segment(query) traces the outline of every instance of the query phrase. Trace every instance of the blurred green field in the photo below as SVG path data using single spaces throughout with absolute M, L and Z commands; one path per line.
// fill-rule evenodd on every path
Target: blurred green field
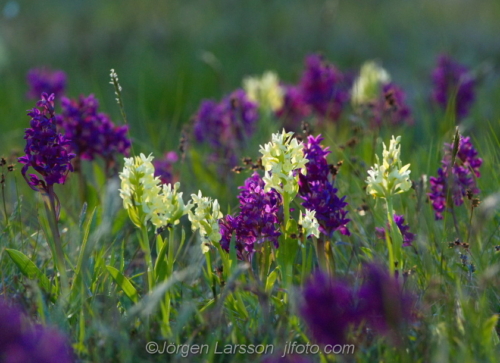
M 143 2 L 134 0 L 112 1 L 49 1 L 40 2 L 26 1 L 3 1 L 0 5 L 0 74 L 2 81 L 0 96 L 2 153 L 8 153 L 9 149 L 22 146 L 21 138 L 27 121 L 25 110 L 34 106 L 23 97 L 26 91 L 25 76 L 30 68 L 43 65 L 68 72 L 70 96 L 93 93 L 101 100 L 102 109 L 118 119 L 119 115 L 108 80 L 109 68 L 116 68 L 123 86 L 125 104 L 136 140 L 159 152 L 172 148 L 178 137 L 178 125 L 189 120 L 203 98 L 218 98 L 240 86 L 244 75 L 259 74 L 268 69 L 275 70 L 286 83 L 296 83 L 302 69 L 304 56 L 313 52 L 320 52 L 342 69 L 357 69 L 366 59 L 378 59 L 407 91 L 417 114 L 417 123 L 423 117 L 417 106 L 425 102 L 430 81 L 429 74 L 437 54 L 447 52 L 466 64 L 476 67 L 482 64 L 488 69 L 500 63 L 500 41 L 498 37 L 500 12 L 500 2 L 493 0 L 472 1 L 462 0 L 375 1 L 371 0 L 341 1 L 299 1 L 295 0 L 249 1 L 163 1 Z M 489 119 L 498 114 L 495 101 L 499 99 L 498 74 L 489 72 L 482 87 L 475 115 L 483 119 Z

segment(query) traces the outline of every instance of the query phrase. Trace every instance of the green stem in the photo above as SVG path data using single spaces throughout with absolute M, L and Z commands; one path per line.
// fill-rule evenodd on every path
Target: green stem
M 147 268 L 148 290 L 151 293 L 154 287 L 154 274 L 153 276 L 154 269 L 152 261 L 152 257 L 150 247 L 148 234 L 147 225 L 142 225 L 141 230 L 142 248 L 145 255 L 145 260 Z
M 52 232 L 55 250 L 55 254 L 54 257 L 56 265 L 60 275 L 62 288 L 63 296 L 69 291 L 69 285 L 66 270 L 65 261 L 65 257 L 64 252 L 62 247 L 62 243 L 58 227 L 58 219 L 55 200 L 56 200 L 56 196 L 53 189 L 52 185 L 48 187 L 48 206 L 46 202 L 46 210 L 49 223 Z
M 403 239 L 400 230 L 394 222 L 394 215 L 392 199 L 390 197 L 386 199 L 387 207 L 387 215 L 390 228 L 389 235 L 390 233 L 390 238 L 386 238 L 388 244 L 390 263 L 390 268 L 391 272 L 395 272 L 396 265 L 399 270 L 403 271 L 404 265 L 402 257 L 402 247 Z M 392 262 L 391 259 L 391 253 L 392 255 Z

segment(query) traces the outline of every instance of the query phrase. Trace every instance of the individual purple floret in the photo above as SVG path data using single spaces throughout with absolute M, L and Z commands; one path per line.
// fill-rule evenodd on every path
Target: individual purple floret
M 311 107 L 306 102 L 301 88 L 296 86 L 283 86 L 284 92 L 283 105 L 276 113 L 277 117 L 283 120 L 285 129 L 296 132 L 300 129 L 301 122 L 311 114 Z
M 413 119 L 411 115 L 411 111 L 409 107 L 406 103 L 406 96 L 403 90 L 398 86 L 393 83 L 389 83 L 382 86 L 382 93 L 379 99 L 369 106 L 370 108 L 370 126 L 373 128 L 379 128 L 384 123 L 392 126 L 396 126 L 404 124 L 410 125 L 413 124 Z
M 475 99 L 475 91 L 476 81 L 467 67 L 455 61 L 450 57 L 446 55 L 442 55 L 438 57 L 437 66 L 432 73 L 432 78 L 434 86 L 432 97 L 433 101 L 444 109 L 446 109 L 450 101 L 455 97 L 455 110 L 457 118 L 462 118 L 467 116 L 472 105 Z
M 26 96 L 30 99 L 39 99 L 41 93 L 54 94 L 56 99 L 57 99 L 64 94 L 66 86 L 66 76 L 65 72 L 58 70 L 54 71 L 44 68 L 36 68 L 30 70 L 27 75 L 27 81 L 30 88 Z
M 0 362 L 46 363 L 54 363 L 52 362 L 65 363 L 74 362 L 75 360 L 71 345 L 67 338 L 55 329 L 43 326 L 39 324 L 32 326 L 22 314 L 18 308 L 10 305 L 2 299 L 0 299 Z
M 155 172 L 154 176 L 159 177 L 162 184 L 173 184 L 177 179 L 173 173 L 173 164 L 177 162 L 179 158 L 175 151 L 171 151 L 166 153 L 162 159 L 156 159 L 153 163 L 155 168 Z
M 235 165 L 237 162 L 236 151 L 241 149 L 241 144 L 247 141 L 253 134 L 259 116 L 257 104 L 249 100 L 246 95 L 245 91 L 239 89 L 223 99 L 219 104 L 211 100 L 203 101 L 199 109 L 194 118 L 194 134 L 198 142 L 206 142 L 212 146 L 218 158 L 228 160 L 230 165 Z
M 394 214 L 393 218 L 403 237 L 403 247 L 411 246 L 411 245 L 415 238 L 415 234 L 409 232 L 409 225 L 404 225 L 405 220 L 403 215 Z M 382 239 L 386 238 L 385 234 L 386 230 L 384 228 L 380 228 L 376 227 L 376 234 L 377 238 Z M 387 227 L 389 230 L 389 225 Z
M 454 205 L 459 206 L 463 204 L 464 198 L 469 190 L 474 194 L 479 194 L 480 191 L 476 183 L 476 178 L 480 177 L 479 167 L 482 165 L 482 159 L 477 157 L 478 154 L 471 142 L 469 137 L 464 137 L 460 136 L 459 146 L 454 166 L 451 166 L 452 158 L 452 145 L 446 143 L 444 149 L 445 149 L 444 156 L 441 163 L 442 167 L 438 169 L 438 176 L 430 178 L 431 191 L 428 195 L 433 207 L 435 211 L 435 220 L 443 219 L 443 212 L 446 210 L 447 204 L 448 193 Z
M 381 334 L 388 335 L 397 339 L 397 333 L 407 321 L 412 320 L 413 300 L 411 295 L 403 292 L 397 279 L 393 277 L 381 266 L 374 264 L 366 265 L 363 271 L 363 283 L 356 289 L 357 284 L 351 284 L 338 278 L 330 278 L 321 272 L 315 273 L 305 285 L 302 293 L 303 301 L 301 305 L 300 312 L 313 336 L 316 343 L 323 344 L 344 344 L 348 339 L 348 333 L 359 330 L 360 325 L 363 324 Z
M 70 160 L 76 156 L 71 151 L 71 141 L 61 134 L 56 131 L 56 118 L 54 112 L 54 94 L 49 96 L 43 92 L 41 100 L 37 102 L 37 108 L 33 109 L 27 114 L 32 118 L 30 124 L 31 128 L 26 129 L 25 134 L 26 146 L 24 150 L 26 155 L 18 158 L 18 161 L 24 165 L 21 171 L 23 176 L 33 190 L 39 191 L 43 190 L 47 191 L 54 184 L 64 184 L 68 173 L 73 170 Z M 39 178 L 36 174 L 29 174 L 29 180 L 26 174 L 30 166 L 42 176 L 43 180 Z
M 72 151 L 81 159 L 86 160 L 93 160 L 98 156 L 104 159 L 108 168 L 114 165 L 116 153 L 128 156 L 131 144 L 127 136 L 128 129 L 128 125 L 116 126 L 105 113 L 98 112 L 99 104 L 97 99 L 92 94 L 85 98 L 82 94 L 78 99 L 70 99 L 63 96 L 62 103 L 62 113 L 57 118 L 57 122 L 59 127 L 64 130 L 66 136 L 71 140 Z
M 345 196 L 340 199 L 337 195 L 337 190 L 329 180 L 330 168 L 327 162 L 326 157 L 330 152 L 327 147 L 323 148 L 321 145 L 323 138 L 319 135 L 315 137 L 310 135 L 304 145 L 304 154 L 309 161 L 306 165 L 307 173 L 306 175 L 299 174 L 299 194 L 304 201 L 302 204 L 305 208 L 316 212 L 315 216 L 320 226 L 318 229 L 330 239 L 336 230 L 345 235 L 351 235 L 347 225 L 350 219 L 345 218 L 348 212 L 344 209 L 348 204 L 345 200 Z
M 350 96 L 349 87 L 343 74 L 334 66 L 324 61 L 322 57 L 318 55 L 311 55 L 306 58 L 306 68 L 300 82 L 300 86 L 305 102 L 310 105 L 315 113 L 319 116 L 321 120 L 326 119 L 335 121 L 339 119 L 344 106 L 349 100 Z
M 281 233 L 279 226 L 280 219 L 279 216 L 280 208 L 282 203 L 280 195 L 273 189 L 268 192 L 264 191 L 265 183 L 256 171 L 251 177 L 246 180 L 244 186 L 239 188 L 241 191 L 238 197 L 240 205 L 240 211 L 233 216 L 227 215 L 219 221 L 220 231 L 222 235 L 221 244 L 222 248 L 229 252 L 230 243 L 233 233 L 235 234 L 236 246 L 238 257 L 242 259 L 246 256 L 251 256 L 254 251 L 255 245 L 268 241 L 273 243 L 275 247 L 278 247 L 278 239 Z

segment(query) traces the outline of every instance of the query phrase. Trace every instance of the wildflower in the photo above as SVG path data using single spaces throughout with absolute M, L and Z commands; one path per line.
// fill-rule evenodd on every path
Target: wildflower
M 203 197 L 201 191 L 199 191 L 198 195 L 194 194 L 191 195 L 193 203 L 196 204 L 195 212 L 189 211 L 188 217 L 192 224 L 192 230 L 194 231 L 198 230 L 202 240 L 202 252 L 205 253 L 209 251 L 209 246 L 220 241 L 222 236 L 221 236 L 219 224 L 218 220 L 224 217 L 220 210 L 219 202 L 208 197 Z
M 155 176 L 159 178 L 162 184 L 170 184 L 174 182 L 176 178 L 173 174 L 172 168 L 173 164 L 177 162 L 179 158 L 175 151 L 170 151 L 164 155 L 163 159 L 155 160 L 154 164 L 155 170 Z
M 61 104 L 62 108 L 62 113 L 57 118 L 58 125 L 64 130 L 66 136 L 72 140 L 72 149 L 78 157 L 84 160 L 93 160 L 98 156 L 102 157 L 106 162 L 107 166 L 114 164 L 114 158 L 116 154 L 128 155 L 131 143 L 127 137 L 128 125 L 116 126 L 105 113 L 98 112 L 99 105 L 98 101 L 92 94 L 87 97 L 80 96 L 78 100 L 63 97 Z
M 438 176 L 430 178 L 431 191 L 428 195 L 435 212 L 435 219 L 439 220 L 443 218 L 443 213 L 446 208 L 447 203 L 448 193 L 450 194 L 452 202 L 457 206 L 462 205 L 464 199 L 469 191 L 476 196 L 480 191 L 475 180 L 480 177 L 479 169 L 482 164 L 482 159 L 477 157 L 478 153 L 472 144 L 469 137 L 460 136 L 457 154 L 454 165 L 451 165 L 452 159 L 452 145 L 448 144 L 444 146 L 445 150 L 443 158 L 441 162 L 441 168 L 438 169 Z
M 37 102 L 37 108 L 33 109 L 27 114 L 32 118 L 30 124 L 31 128 L 26 129 L 25 134 L 26 146 L 24 150 L 26 154 L 17 160 L 24 165 L 21 171 L 23 176 L 33 190 L 43 190 L 47 191 L 54 184 L 64 184 L 68 174 L 73 168 L 70 161 L 76 156 L 70 152 L 70 141 L 64 136 L 58 133 L 56 129 L 56 118 L 54 112 L 54 94 L 49 96 L 43 92 L 41 100 Z M 43 177 L 43 181 L 36 174 L 29 174 L 29 180 L 26 174 L 30 166 Z
M 358 289 L 355 284 L 351 284 L 339 278 L 330 278 L 320 272 L 315 273 L 305 285 L 302 293 L 303 301 L 301 305 L 300 312 L 311 332 L 315 341 L 321 344 L 341 344 L 347 341 L 349 332 L 359 331 L 359 327 L 364 324 L 380 333 L 391 337 L 397 342 L 399 332 L 412 317 L 413 298 L 410 294 L 403 292 L 397 279 L 391 276 L 385 269 L 375 264 L 369 264 L 364 267 L 363 272 L 364 278 Z
M 243 87 L 249 100 L 258 104 L 261 109 L 265 111 L 275 111 L 281 108 L 283 103 L 283 91 L 279 83 L 279 80 L 276 74 L 268 71 L 264 73 L 261 78 L 253 77 L 248 77 L 243 80 Z
M 293 132 L 286 133 L 284 129 L 281 134 L 277 133 L 272 135 L 272 142 L 260 147 L 260 151 L 262 155 L 262 164 L 265 170 L 265 175 L 263 179 L 265 183 L 265 190 L 268 191 L 273 188 L 281 194 L 287 194 L 292 198 L 298 193 L 298 184 L 296 170 L 301 170 L 302 174 L 306 174 L 306 170 L 305 166 L 307 161 L 303 153 L 303 144 L 298 142 L 293 136 Z
M 140 228 L 146 224 L 154 216 L 156 217 L 158 210 L 158 198 L 161 191 L 158 178 L 154 176 L 154 167 L 152 163 L 153 158 L 152 154 L 146 157 L 142 152 L 139 156 L 125 158 L 125 163 L 123 171 L 119 175 L 121 182 L 120 197 L 122 198 L 124 207 L 128 212 L 130 218 L 135 225 Z
M 379 159 L 376 155 L 377 162 L 368 172 L 369 175 L 366 181 L 367 185 L 367 194 L 377 197 L 387 198 L 393 195 L 408 191 L 411 187 L 411 182 L 409 179 L 410 172 L 409 168 L 410 164 L 403 166 L 400 159 L 400 145 L 401 135 L 396 138 L 393 135 L 388 150 L 384 142 L 383 147 L 383 160 L 382 164 L 379 164 Z
M 36 68 L 30 70 L 27 75 L 27 81 L 30 88 L 26 96 L 30 99 L 38 99 L 42 93 L 53 94 L 56 99 L 57 99 L 64 94 L 66 86 L 66 73 L 58 69 L 54 71 L 46 68 Z
M 330 167 L 325 157 L 330 153 L 327 147 L 322 148 L 321 143 L 324 139 L 319 135 L 315 137 L 310 135 L 304 145 L 304 154 L 308 161 L 306 165 L 307 174 L 299 174 L 299 191 L 301 198 L 305 201 L 301 204 L 306 208 L 315 211 L 315 216 L 319 224 L 319 230 L 331 239 L 334 231 L 338 230 L 345 235 L 351 235 L 346 225 L 350 220 L 346 218 L 348 212 L 344 209 L 348 204 L 345 200 L 346 197 L 339 198 L 337 194 L 337 190 L 329 179 Z
M 358 78 L 355 81 L 352 89 L 351 100 L 353 105 L 356 106 L 369 103 L 379 98 L 383 86 L 390 82 L 390 77 L 386 70 L 381 67 L 374 61 L 368 61 L 363 64 Z
M 187 214 L 192 207 L 192 203 L 190 202 L 186 205 L 182 198 L 183 192 L 179 193 L 180 183 L 178 182 L 173 185 L 171 184 L 163 184 L 161 192 L 156 199 L 156 207 L 154 212 L 151 216 L 151 222 L 157 229 L 169 225 L 174 225 L 179 224 L 179 221 L 182 216 Z
M 353 289 L 345 282 L 339 279 L 332 280 L 321 272 L 316 272 L 306 283 L 302 292 L 303 300 L 300 310 L 300 314 L 311 332 L 315 342 L 322 344 L 341 344 L 347 341 L 347 335 L 351 325 L 355 324 L 358 320 L 357 312 L 355 308 L 355 294 Z
M 394 214 L 393 218 L 396 225 L 399 229 L 403 238 L 403 242 L 402 246 L 404 247 L 411 246 L 411 245 L 415 238 L 415 234 L 409 232 L 409 225 L 404 225 L 404 220 L 405 222 L 404 216 L 400 215 Z M 385 229 L 376 227 L 376 234 L 377 238 L 381 239 L 385 239 Z M 389 224 L 387 228 L 390 228 Z
M 278 245 L 278 239 L 281 234 L 279 226 L 280 219 L 279 215 L 281 203 L 281 196 L 273 189 L 266 192 L 264 189 L 265 183 L 256 171 L 252 176 L 246 180 L 244 186 L 238 188 L 242 191 L 238 197 L 241 211 L 233 216 L 227 215 L 219 221 L 222 238 L 220 242 L 223 249 L 229 252 L 231 238 L 235 233 L 236 239 L 236 246 L 237 254 L 240 259 L 244 259 L 244 255 L 251 255 L 255 249 L 255 244 L 260 244 L 268 241 L 274 244 L 277 249 Z
M 283 91 L 284 93 L 282 107 L 276 111 L 276 116 L 284 120 L 285 129 L 292 131 L 296 131 L 299 130 L 301 121 L 302 121 L 311 114 L 311 106 L 306 102 L 301 88 L 296 86 L 282 86 Z
M 258 107 L 256 103 L 250 101 L 243 90 L 237 90 L 218 103 L 211 100 L 203 101 L 199 109 L 194 118 L 194 134 L 198 142 L 206 142 L 214 149 L 216 158 L 228 161 L 231 166 L 235 165 L 238 159 L 237 155 L 237 150 L 241 149 L 241 144 L 250 138 L 253 134 L 258 116 Z
M 375 101 L 371 103 L 368 110 L 369 114 L 370 124 L 371 128 L 379 128 L 383 122 L 393 126 L 400 125 L 404 123 L 410 125 L 414 122 L 411 116 L 411 110 L 405 101 L 406 96 L 403 90 L 398 86 L 393 83 L 383 85 L 381 95 Z
M 336 120 L 340 117 L 343 106 L 349 101 L 349 91 L 347 87 L 347 79 L 337 68 L 323 60 L 321 56 L 317 55 L 310 55 L 306 60 L 306 69 L 300 82 L 300 87 L 306 103 L 310 105 L 314 112 L 322 119 Z
M 0 360 L 3 362 L 24 362 L 28 363 L 32 362 L 43 363 L 56 362 L 65 363 L 74 362 L 75 358 L 73 352 L 70 342 L 62 333 L 55 329 L 38 324 L 30 324 L 18 308 L 9 304 L 4 300 L 0 298 Z
M 472 105 L 475 99 L 475 91 L 476 81 L 469 69 L 465 66 L 457 62 L 447 55 L 440 55 L 437 61 L 437 66 L 432 73 L 432 79 L 434 84 L 434 88 L 432 94 L 432 100 L 438 104 L 441 108 L 446 109 L 451 100 L 455 99 L 455 113 L 458 118 L 462 118 L 467 116 Z
M 319 236 L 319 226 L 318 221 L 315 216 L 316 212 L 306 209 L 306 212 L 303 216 L 302 213 L 299 217 L 299 222 L 298 220 L 299 225 L 301 225 L 304 231 L 304 235 L 307 237 L 314 235 L 317 239 Z

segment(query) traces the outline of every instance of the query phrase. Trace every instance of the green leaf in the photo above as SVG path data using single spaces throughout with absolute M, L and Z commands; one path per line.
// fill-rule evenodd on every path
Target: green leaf
M 31 260 L 25 255 L 21 252 L 13 249 L 5 249 L 8 254 L 13 261 L 27 278 L 34 280 L 37 280 L 41 288 L 46 292 L 52 295 L 57 289 L 51 284 L 49 280 Z
M 123 275 L 122 273 L 112 266 L 107 265 L 106 268 L 110 274 L 117 285 L 121 287 L 124 292 L 127 296 L 132 302 L 137 303 L 139 298 L 138 292 L 128 278 Z
M 276 268 L 270 273 L 267 279 L 265 289 L 266 293 L 268 293 L 271 291 L 278 276 L 278 268 Z
M 491 337 L 492 339 L 492 334 L 496 335 L 495 328 L 497 324 L 499 317 L 499 315 L 495 314 L 483 323 L 482 336 L 482 341 L 485 342 L 490 342 Z

